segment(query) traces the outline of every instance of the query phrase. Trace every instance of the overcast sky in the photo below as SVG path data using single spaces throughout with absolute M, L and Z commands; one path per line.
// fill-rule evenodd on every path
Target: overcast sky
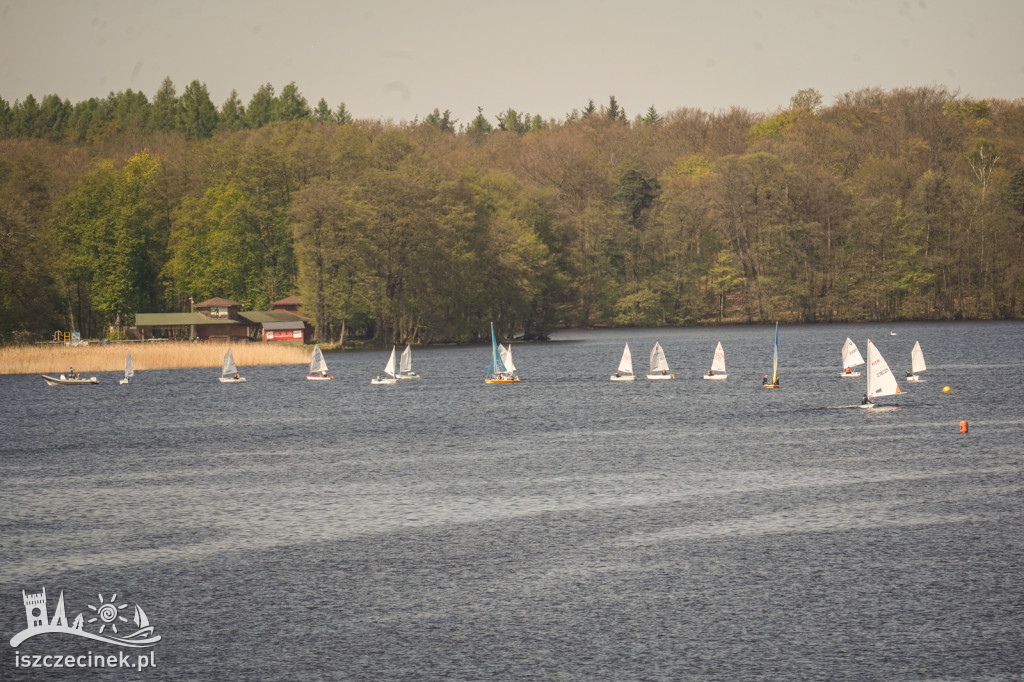
M 801 89 L 816 88 L 828 104 L 843 93 L 870 87 L 941 86 L 973 98 L 1024 98 L 1024 0 L 702 0 L 599 1 L 595 0 L 284 0 L 0 0 L 0 96 L 9 103 L 53 93 L 74 102 L 132 88 L 152 98 L 165 77 L 170 77 L 179 95 L 193 79 L 205 83 L 218 108 L 234 88 L 245 105 L 261 84 L 271 83 L 277 92 L 293 80 L 312 107 L 323 97 L 333 109 L 342 101 L 356 118 L 411 120 L 439 109 L 468 124 L 480 106 L 491 121 L 507 109 L 559 119 L 593 99 L 600 107 L 613 94 L 631 119 L 653 105 L 661 113 L 688 107 L 717 112 L 737 105 L 755 112 L 774 112 Z

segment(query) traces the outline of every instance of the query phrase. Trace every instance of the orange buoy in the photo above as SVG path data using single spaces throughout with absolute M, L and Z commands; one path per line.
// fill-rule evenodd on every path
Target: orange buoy
M 968 422 L 965 420 L 961 420 L 960 423 L 960 433 L 964 434 L 968 433 Z

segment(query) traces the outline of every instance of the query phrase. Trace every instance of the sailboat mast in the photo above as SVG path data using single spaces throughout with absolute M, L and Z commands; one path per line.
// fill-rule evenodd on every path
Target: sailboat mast
M 773 375 L 772 384 L 778 384 L 778 323 L 776 323 L 775 333 L 774 348 Z

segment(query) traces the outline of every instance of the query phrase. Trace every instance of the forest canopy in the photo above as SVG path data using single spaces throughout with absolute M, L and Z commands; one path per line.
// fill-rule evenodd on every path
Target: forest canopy
M 971 100 L 938 87 L 850 91 L 826 106 L 813 88 L 795 94 L 786 109 L 774 112 L 677 110 L 628 116 L 613 96 L 601 107 L 592 101 L 556 120 L 513 110 L 460 122 L 438 109 L 410 123 L 355 118 L 343 104 L 311 106 L 294 85 L 261 87 L 245 104 L 235 91 L 219 108 L 212 103 L 205 85 L 193 80 L 180 95 L 169 78 L 151 98 L 130 90 L 73 104 L 55 95 L 0 103 L 0 341 L 47 339 L 55 329 L 80 331 L 87 337 L 123 335 L 139 312 L 188 311 L 190 301 L 220 296 L 257 310 L 293 293 L 301 296 L 318 342 L 353 334 L 382 344 L 478 340 L 493 320 L 501 333 L 542 337 L 559 326 L 654 326 L 760 322 L 1021 318 L 1024 310 L 1024 100 Z

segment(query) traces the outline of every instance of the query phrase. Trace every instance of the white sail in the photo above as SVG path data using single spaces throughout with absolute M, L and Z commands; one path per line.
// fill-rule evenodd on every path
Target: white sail
M 326 372 L 328 368 L 321 350 L 317 344 L 313 351 L 309 368 L 309 374 L 317 374 L 322 372 Z
M 136 604 L 134 617 L 133 621 L 139 629 L 145 628 L 149 626 L 149 622 L 148 618 L 140 606 Z
M 877 397 L 895 395 L 901 393 L 900 387 L 885 360 L 869 338 L 867 344 L 867 362 L 868 366 L 867 379 L 867 395 L 869 399 Z
M 919 342 L 916 342 L 912 350 L 912 373 L 915 374 L 927 370 L 921 347 Z
M 514 373 L 516 369 L 512 358 L 511 345 L 503 346 L 499 343 L 499 351 L 502 362 L 508 372 Z
M 710 368 L 712 372 L 719 372 L 726 373 L 726 363 L 724 350 L 720 342 L 719 342 L 716 348 L 712 364 Z
M 633 367 L 631 353 L 628 344 L 626 344 L 623 351 L 617 370 L 618 372 L 627 373 L 631 375 L 633 374 Z
M 237 370 L 230 347 L 225 354 L 223 361 L 222 373 L 222 377 L 233 377 Z
M 127 379 L 133 378 L 134 374 L 133 361 L 131 352 L 129 351 L 126 357 L 125 364 L 125 370 L 124 377 Z M 922 362 L 922 368 L 923 366 L 923 360 Z
M 412 369 L 411 346 L 408 344 L 401 354 L 399 368 L 400 373 L 405 374 L 410 373 Z
M 843 346 L 841 353 L 842 357 L 842 368 L 850 368 L 865 364 L 865 362 L 855 343 L 848 336 Z
M 384 370 L 385 374 L 395 378 L 396 356 L 396 350 L 394 346 Z
M 659 342 L 656 342 L 650 353 L 650 374 L 656 374 L 669 371 L 669 368 L 665 354 Z

